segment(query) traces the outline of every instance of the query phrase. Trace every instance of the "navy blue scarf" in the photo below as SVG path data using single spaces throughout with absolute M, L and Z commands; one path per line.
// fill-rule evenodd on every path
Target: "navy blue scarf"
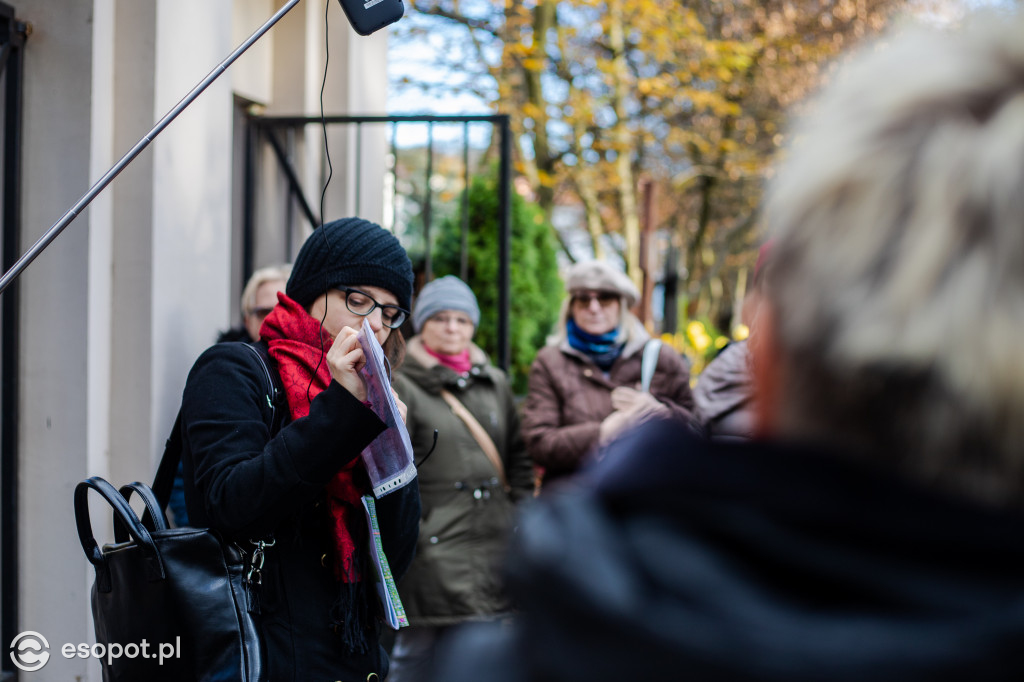
M 567 338 L 570 346 L 591 358 L 598 367 L 605 371 L 609 370 L 624 348 L 624 342 L 616 342 L 620 332 L 618 327 L 601 335 L 595 335 L 582 331 L 570 316 L 567 321 Z

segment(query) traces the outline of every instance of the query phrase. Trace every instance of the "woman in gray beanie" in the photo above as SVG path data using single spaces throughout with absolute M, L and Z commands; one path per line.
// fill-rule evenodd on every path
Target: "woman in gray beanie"
M 361 499 L 370 489 L 360 454 L 386 427 L 367 401 L 367 389 L 359 371 L 366 362 L 356 335 L 365 320 L 389 356 L 398 356 L 403 345 L 398 328 L 407 316 L 412 287 L 411 263 L 395 236 L 375 224 L 358 218 L 346 218 L 318 227 L 301 247 L 285 289 L 261 327 L 258 344 L 220 343 L 204 352 L 190 372 L 183 395 L 182 424 L 185 493 L 188 515 L 194 525 L 215 528 L 221 535 L 247 549 L 259 541 L 267 544 L 258 595 L 260 638 L 266 648 L 262 665 L 265 678 L 279 682 L 318 680 L 383 680 L 389 661 L 380 643 L 380 623 L 367 522 Z M 414 554 L 420 507 L 417 485 L 404 487 L 376 501 L 377 519 L 384 551 L 396 579 L 405 573 Z
M 408 343 L 406 360 L 394 383 L 408 406 L 408 425 L 417 461 L 424 461 L 417 472 L 423 509 L 416 559 L 398 589 L 411 625 L 397 633 L 389 682 L 406 682 L 425 679 L 436 641 L 448 628 L 461 623 L 499 618 L 511 608 L 500 587 L 499 562 L 513 519 L 513 503 L 532 494 L 532 469 L 520 433 L 518 416 L 507 378 L 472 341 L 481 314 L 472 290 L 456 276 L 446 276 L 426 284 L 416 300 L 411 321 L 417 334 Z
M 695 424 L 688 368 L 676 351 L 664 345 L 653 358 L 653 374 L 648 392 L 640 390 L 644 351 L 651 336 L 629 309 L 638 299 L 638 291 L 626 273 L 607 262 L 594 260 L 575 263 L 565 277 L 567 294 L 555 333 L 538 353 L 530 370 L 528 394 L 523 412 L 523 431 L 533 460 L 544 469 L 544 485 L 575 472 L 594 450 L 626 429 L 655 416 L 679 417 Z

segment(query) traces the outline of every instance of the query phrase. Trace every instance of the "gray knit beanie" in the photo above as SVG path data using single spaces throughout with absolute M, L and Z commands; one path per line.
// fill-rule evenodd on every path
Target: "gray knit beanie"
M 444 310 L 454 310 L 466 313 L 470 317 L 475 329 L 479 325 L 480 312 L 476 297 L 467 284 L 457 277 L 450 275 L 434 280 L 423 287 L 416 300 L 412 315 L 414 331 L 419 333 L 424 323 L 433 316 Z
M 404 249 L 394 235 L 376 224 L 360 218 L 352 217 L 333 221 L 318 228 L 307 238 L 294 262 L 291 275 L 286 286 L 286 295 L 306 308 L 329 289 L 344 286 L 368 285 L 382 288 L 394 294 L 400 307 L 408 310 L 411 302 L 413 276 L 412 265 Z

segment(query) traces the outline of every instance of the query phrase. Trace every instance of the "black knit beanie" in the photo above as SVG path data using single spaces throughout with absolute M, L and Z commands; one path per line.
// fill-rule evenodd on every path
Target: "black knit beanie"
M 412 265 L 404 249 L 395 236 L 375 223 L 353 216 L 329 222 L 316 229 L 304 243 L 293 265 L 291 275 L 286 286 L 286 294 L 305 308 L 329 289 L 344 286 L 366 285 L 380 287 L 394 294 L 402 308 L 410 310 L 413 278 Z

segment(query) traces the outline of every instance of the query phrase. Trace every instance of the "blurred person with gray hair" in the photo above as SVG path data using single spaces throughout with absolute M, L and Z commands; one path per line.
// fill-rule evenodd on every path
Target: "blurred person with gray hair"
M 217 342 L 239 341 L 247 342 L 260 340 L 259 330 L 267 316 L 277 304 L 277 293 L 285 291 L 286 284 L 291 273 L 291 264 L 283 264 L 262 267 L 256 270 L 248 279 L 240 299 L 242 322 L 240 326 L 236 326 L 220 333 Z
M 688 367 L 674 350 L 662 345 L 650 359 L 652 374 L 649 390 L 641 390 L 644 351 L 652 337 L 628 308 L 637 303 L 638 291 L 626 273 L 605 261 L 592 260 L 575 263 L 566 274 L 566 296 L 556 327 L 546 346 L 539 351 L 530 369 L 528 394 L 523 409 L 523 430 L 533 461 L 543 468 L 545 485 L 578 471 L 585 458 L 626 429 L 658 416 L 692 419 L 691 410 L 693 406 Z
M 1024 314 L 1024 18 L 1008 10 L 993 17 L 976 17 L 959 29 L 908 30 L 867 51 L 844 68 L 791 138 L 794 143 L 769 190 L 766 214 L 773 241 L 757 323 L 751 338 L 758 438 L 748 443 L 695 441 L 679 425 L 657 423 L 615 442 L 576 489 L 540 501 L 523 515 L 507 571 L 509 588 L 521 601 L 521 616 L 512 627 L 469 630 L 453 641 L 436 680 L 507 682 L 543 679 L 596 682 L 629 679 L 745 680 L 798 682 L 1024 680 L 1024 512 L 1024 366 L 1019 357 Z

